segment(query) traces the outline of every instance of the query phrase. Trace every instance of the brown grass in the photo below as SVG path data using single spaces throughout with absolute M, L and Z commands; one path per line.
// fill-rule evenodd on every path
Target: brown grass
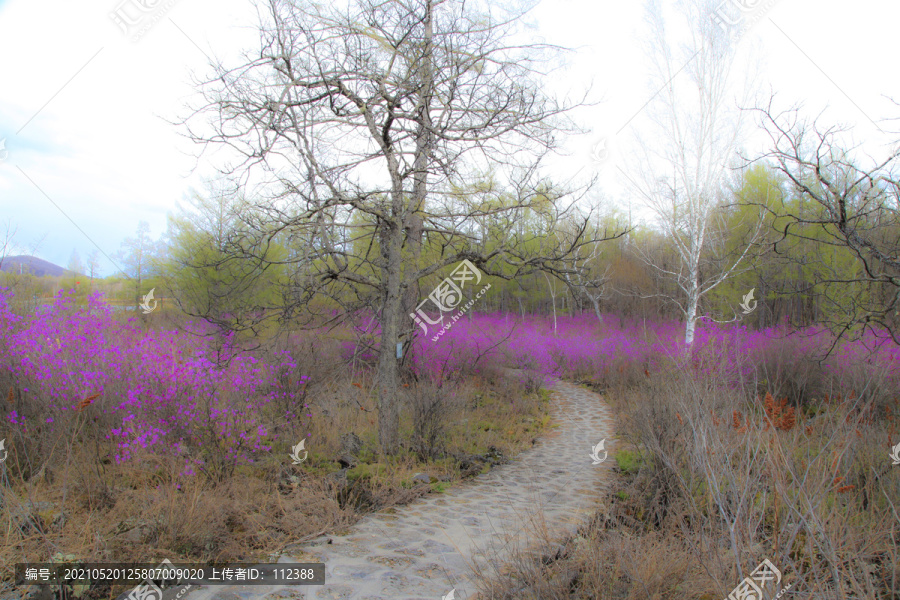
M 788 405 L 797 397 L 756 396 L 756 386 L 735 390 L 713 377 L 700 381 L 675 364 L 669 372 L 606 393 L 617 412 L 621 436 L 635 449 L 614 454 L 622 470 L 618 484 L 603 501 L 610 506 L 569 541 L 547 540 L 541 552 L 523 553 L 508 563 L 505 577 L 482 580 L 485 598 L 500 599 L 718 599 L 726 597 L 766 557 L 784 574 L 779 589 L 791 584 L 789 597 L 811 599 L 900 598 L 900 515 L 900 467 L 892 467 L 888 454 L 898 402 L 884 408 L 884 389 L 856 377 L 854 385 L 873 393 L 855 394 L 849 389 L 827 389 L 828 397 L 806 395 L 801 412 Z M 782 389 L 819 389 L 806 379 L 803 385 L 782 384 Z
M 200 472 L 192 477 L 181 473 L 196 449 L 160 454 L 145 452 L 120 465 L 111 459 L 116 447 L 104 437 L 106 421 L 101 409 L 111 404 L 114 393 L 83 395 L 65 425 L 72 434 L 68 439 L 55 439 L 39 428 L 40 406 L 15 405 L 20 415 L 33 415 L 29 439 L 7 439 L 8 458 L 0 485 L 0 594 L 10 584 L 16 562 L 45 562 L 56 553 L 71 554 L 85 562 L 152 562 L 167 558 L 175 562 L 269 560 L 272 555 L 307 539 L 346 528 L 368 512 L 405 504 L 425 494 L 438 493 L 472 471 L 462 473 L 458 459 L 487 452 L 492 445 L 508 458 L 530 446 L 546 425 L 547 402 L 543 393 L 526 394 L 522 383 L 510 382 L 491 372 L 442 383 L 441 389 L 423 381 L 410 380 L 403 388 L 401 419 L 402 452 L 393 458 L 378 458 L 377 415 L 371 373 L 365 368 L 352 369 L 337 356 L 338 345 L 320 341 L 297 358 L 298 371 L 315 375 L 304 391 L 311 416 L 308 426 L 273 420 L 267 423 L 278 436 L 270 453 L 251 465 L 239 465 L 230 470 Z M 364 443 L 353 468 L 340 468 L 341 437 L 353 431 Z M 290 445 L 305 438 L 309 457 L 300 465 L 291 465 Z M 112 598 L 119 590 L 96 588 L 83 598 Z M 440 481 L 428 484 L 412 481 L 418 471 Z M 13 382 L 0 375 L 0 390 Z M 0 438 L 13 435 L 0 427 Z

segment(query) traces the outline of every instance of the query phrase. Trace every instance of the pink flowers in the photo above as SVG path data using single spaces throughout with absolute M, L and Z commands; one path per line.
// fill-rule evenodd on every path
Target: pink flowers
M 171 451 L 180 437 L 200 455 L 213 443 L 237 462 L 249 461 L 252 454 L 271 450 L 271 420 L 278 415 L 269 405 L 276 398 L 296 399 L 298 413 L 302 404 L 302 388 L 308 377 L 294 373 L 295 363 L 284 353 L 279 364 L 263 364 L 257 357 L 240 355 L 222 367 L 205 357 L 215 355 L 200 332 L 142 331 L 136 325 L 118 322 L 98 295 L 89 296 L 86 307 L 77 307 L 71 293 L 61 292 L 46 310 L 23 319 L 9 311 L 4 293 L 0 289 L 0 368 L 13 375 L 17 387 L 24 393 L 28 410 L 23 416 L 11 410 L 0 417 L 23 430 L 38 419 L 52 427 L 63 427 L 79 413 L 104 416 L 103 423 L 112 423 L 105 437 L 118 443 L 117 460 L 127 460 L 137 447 L 157 452 Z M 67 420 L 58 417 L 74 412 Z
M 737 386 L 760 376 L 759 370 L 765 359 L 783 364 L 801 357 L 822 356 L 833 340 L 832 334 L 820 328 L 792 331 L 783 326 L 756 331 L 740 325 L 723 325 L 710 321 L 699 321 L 692 347 L 686 348 L 683 342 L 683 325 L 677 322 L 621 321 L 615 316 L 607 316 L 602 326 L 593 315 L 559 316 L 555 336 L 551 317 L 528 316 L 524 321 L 516 315 L 482 314 L 460 320 L 435 343 L 424 337 L 417 338 L 414 369 L 437 380 L 473 372 L 473 360 L 480 365 L 496 362 L 513 367 L 526 367 L 549 376 L 574 376 L 600 381 L 611 375 L 626 376 L 630 373 L 644 379 L 666 361 L 689 356 L 692 369 L 699 375 L 714 374 Z M 874 369 L 885 368 L 893 372 L 900 361 L 900 347 L 893 345 L 888 337 L 867 333 L 862 340 L 842 342 L 826 362 L 825 371 L 839 380 L 864 362 Z
M 235 357 L 223 365 L 213 361 L 219 352 L 199 324 L 188 324 L 189 331 L 142 330 L 135 320 L 118 321 L 97 294 L 89 297 L 85 306 L 78 306 L 72 292 L 61 292 L 50 306 L 23 318 L 10 312 L 4 290 L 0 290 L 0 369 L 12 376 L 17 394 L 2 392 L 15 400 L 0 404 L 0 419 L 22 432 L 39 427 L 66 433 L 75 419 L 95 418 L 105 429 L 104 437 L 116 444 L 116 460 L 128 460 L 139 450 L 174 452 L 182 446 L 191 457 L 185 473 L 206 467 L 205 461 L 224 456 L 234 464 L 252 462 L 254 456 L 271 451 L 276 424 L 312 418 L 312 412 L 304 400 L 309 376 L 297 373 L 297 363 L 289 350 L 271 354 L 265 360 L 237 351 L 227 338 L 218 337 L 218 344 Z M 417 337 L 409 365 L 418 375 L 440 383 L 471 377 L 491 366 L 519 367 L 532 372 L 523 382 L 526 387 L 553 377 L 569 377 L 600 382 L 609 377 L 631 377 L 633 382 L 644 382 L 669 360 L 685 360 L 694 373 L 723 376 L 736 386 L 761 379 L 760 366 L 767 359 L 777 367 L 830 346 L 831 334 L 811 327 L 786 340 L 789 330 L 779 327 L 759 331 L 707 322 L 699 322 L 692 348 L 685 348 L 681 323 L 632 321 L 609 317 L 601 325 L 593 315 L 559 316 L 555 330 L 549 317 L 487 314 L 462 317 L 435 343 L 427 336 Z M 839 379 L 859 366 L 896 372 L 900 349 L 885 338 L 869 333 L 860 341 L 842 343 L 827 361 L 826 372 Z M 378 332 L 365 331 L 374 347 Z M 346 352 L 349 359 L 358 349 L 352 343 Z M 372 358 L 356 354 L 356 360 Z

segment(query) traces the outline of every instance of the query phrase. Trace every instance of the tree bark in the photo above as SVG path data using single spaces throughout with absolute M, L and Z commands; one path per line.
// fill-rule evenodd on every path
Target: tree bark
M 378 418 L 380 449 L 384 455 L 395 455 L 399 449 L 399 425 L 398 380 L 399 361 L 396 357 L 396 346 L 399 336 L 398 327 L 401 315 L 401 296 L 402 230 L 393 223 L 389 232 L 388 246 L 386 254 L 387 263 L 385 271 L 386 277 L 386 290 L 381 325 L 381 343 L 379 349 L 379 355 L 377 376 L 378 386 Z

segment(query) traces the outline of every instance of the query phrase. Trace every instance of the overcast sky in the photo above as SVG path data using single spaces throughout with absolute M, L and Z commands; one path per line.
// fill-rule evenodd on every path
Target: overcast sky
M 131 40 L 110 15 L 135 16 L 133 0 L 0 0 L 0 141 L 0 227 L 8 221 L 17 229 L 16 241 L 23 250 L 37 244 L 36 255 L 65 267 L 74 248 L 84 260 L 95 247 L 112 257 L 125 237 L 133 236 L 140 220 L 149 221 L 154 239 L 166 230 L 166 215 L 215 168 L 211 160 L 195 161 L 196 148 L 166 121 L 183 114 L 194 93 L 189 75 L 207 73 L 208 56 L 233 57 L 257 43 L 255 11 L 248 0 L 164 0 L 149 29 Z M 757 23 L 740 44 L 744 58 L 752 54 L 762 61 L 761 90 L 775 89 L 782 107 L 802 102 L 809 117 L 823 113 L 823 123 L 849 125 L 853 140 L 873 155 L 885 154 L 897 136 L 899 109 L 888 98 L 900 99 L 900 84 L 896 75 L 896 25 L 900 20 L 900 4 L 895 0 L 862 0 L 852 3 L 829 0 L 761 0 Z M 566 141 L 567 156 L 553 164 L 565 174 L 600 172 L 602 187 L 597 192 L 619 206 L 629 197 L 617 168 L 628 152 L 632 132 L 641 127 L 642 107 L 657 93 L 648 80 L 640 39 L 644 32 L 642 2 L 618 0 L 544 0 L 529 16 L 537 34 L 549 42 L 573 48 L 569 67 L 549 84 L 556 92 L 577 91 L 592 82 L 593 100 L 603 102 L 574 116 L 590 133 Z M 610 159 L 597 165 L 590 150 L 605 137 Z M 102 258 L 101 274 L 110 275 L 116 267 Z

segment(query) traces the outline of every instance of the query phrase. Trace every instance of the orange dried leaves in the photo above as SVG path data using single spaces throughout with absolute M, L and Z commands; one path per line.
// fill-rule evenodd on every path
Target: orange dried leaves
M 77 412 L 81 412 L 88 406 L 97 398 L 102 394 L 98 393 L 90 396 L 81 401 L 79 405 L 75 408 Z
M 794 407 L 787 407 L 787 398 L 783 398 L 776 402 L 771 393 L 767 392 L 764 401 L 764 408 L 767 424 L 770 424 L 776 428 L 785 431 L 790 431 L 796 424 L 796 417 Z

